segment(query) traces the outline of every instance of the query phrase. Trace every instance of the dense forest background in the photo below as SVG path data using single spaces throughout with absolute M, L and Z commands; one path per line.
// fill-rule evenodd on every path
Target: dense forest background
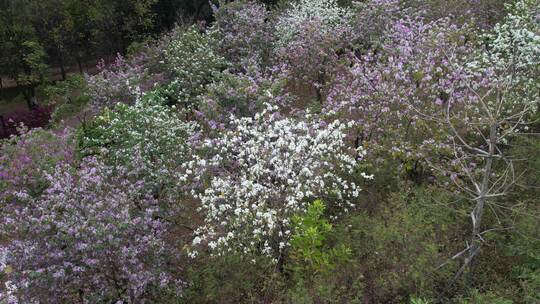
M 133 1 L 91 1 L 85 2 L 66 0 L 29 1 L 23 0 L 2 0 L 0 18 L 0 99 L 8 103 L 21 94 L 30 109 L 37 104 L 36 87 L 50 80 L 65 80 L 68 72 L 94 72 L 98 59 L 105 58 L 112 60 L 118 53 L 123 54 L 140 51 L 141 44 L 156 38 L 165 31 L 171 30 L 175 24 L 192 24 L 199 21 L 210 22 L 214 19 L 209 0 L 155 0 Z M 479 19 L 484 25 L 493 24 L 504 12 L 504 1 L 482 1 L 476 6 L 466 1 L 435 2 L 436 9 L 432 14 L 454 16 L 466 18 L 463 12 L 473 9 Z M 5 114 L 21 108 L 19 103 L 0 106 L 0 113 Z M 271 6 L 286 5 L 287 1 L 267 0 L 261 2 Z M 343 5 L 350 5 L 351 1 L 347 0 L 339 2 Z M 420 10 L 423 5 L 422 1 L 417 1 L 416 5 Z M 15 90 L 4 90 L 15 86 L 19 88 Z
M 31 303 L 274 303 L 540 304 L 540 0 L 190 0 L 0 0 L 0 304 Z
M 172 29 L 176 22 L 194 23 L 199 20 L 211 20 L 211 14 L 208 1 L 177 1 L 171 0 L 123 1 L 20 1 L 3 0 L 0 4 L 0 42 L 0 74 L 3 86 L 14 86 L 27 87 L 23 92 L 25 98 L 29 103 L 37 102 L 31 98 L 35 96 L 34 87 L 51 77 L 51 68 L 57 68 L 62 81 L 66 79 L 67 69 L 74 66 L 82 74 L 84 69 L 94 68 L 98 59 L 113 57 L 118 53 L 125 54 L 134 42 L 142 42 L 156 37 L 164 31 Z

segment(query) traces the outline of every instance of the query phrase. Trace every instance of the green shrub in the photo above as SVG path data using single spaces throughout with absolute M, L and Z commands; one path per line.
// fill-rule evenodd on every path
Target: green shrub
M 460 299 L 458 303 L 461 304 L 513 304 L 514 302 L 499 296 L 492 292 L 486 292 L 482 293 L 477 290 L 472 290 L 470 296 Z
M 466 223 L 459 213 L 451 211 L 448 205 L 452 200 L 451 196 L 437 188 L 417 189 L 390 194 L 386 200 L 381 202 L 375 210 L 361 211 L 351 216 L 338 226 L 333 236 L 337 242 L 349 246 L 352 251 L 351 258 L 346 268 L 336 274 L 335 280 L 344 282 L 349 297 L 365 297 L 376 303 L 403 303 L 409 301 L 409 296 L 419 294 L 429 297 L 436 296 L 436 290 L 443 288 L 457 270 L 456 263 L 450 263 L 444 267 L 436 269 L 454 254 L 462 250 L 461 235 L 460 226 Z M 362 291 L 351 285 L 363 286 Z
M 268 258 L 255 256 L 251 257 L 235 255 L 231 255 L 208 257 L 200 257 L 190 265 L 186 272 L 186 280 L 187 284 L 179 303 L 193 304 L 200 303 L 269 303 L 279 303 L 283 292 L 286 288 L 282 275 L 277 271 L 274 263 Z
M 424 298 L 420 298 L 414 297 L 412 299 L 411 297 L 410 304 L 430 304 L 433 302 Z
M 512 257 L 517 260 L 513 267 L 512 272 L 513 278 L 518 280 L 520 287 L 522 301 L 527 304 L 540 303 L 540 241 L 538 237 L 540 234 L 540 229 L 538 217 L 540 214 L 538 208 L 530 207 L 529 212 L 524 214 L 521 210 L 516 211 L 519 220 L 516 222 L 515 231 L 513 231 L 511 240 L 508 245 L 506 251 L 509 257 Z M 538 206 L 538 201 L 536 201 L 534 205 Z
M 47 86 L 43 88 L 44 94 L 46 98 L 46 102 L 55 106 L 55 110 L 52 114 L 52 120 L 56 123 L 77 113 L 82 110 L 88 103 L 90 98 L 87 92 L 86 82 L 83 76 L 77 74 L 77 75 L 68 76 L 65 81 L 58 82 L 55 84 Z
M 324 217 L 325 205 L 321 200 L 317 200 L 307 208 L 307 213 L 292 217 L 292 221 L 294 229 L 291 240 L 291 247 L 289 255 L 291 265 L 289 266 L 295 275 L 308 281 L 319 275 L 327 275 L 339 265 L 347 261 L 350 254 L 350 249 L 343 244 L 333 248 L 329 246 L 326 240 L 328 235 L 333 232 L 333 227 Z

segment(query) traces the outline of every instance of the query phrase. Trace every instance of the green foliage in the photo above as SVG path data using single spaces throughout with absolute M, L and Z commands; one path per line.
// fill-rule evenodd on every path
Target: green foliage
M 148 43 L 147 42 L 133 41 L 127 48 L 127 57 L 130 58 L 138 55 L 146 51 L 147 51 L 147 47 Z M 151 41 L 148 42 L 156 42 L 151 40 Z
M 307 208 L 307 212 L 302 215 L 296 215 L 291 219 L 294 229 L 290 243 L 291 247 L 289 255 L 291 262 L 291 268 L 295 274 L 307 279 L 322 274 L 326 275 L 333 270 L 339 265 L 347 260 L 350 254 L 350 249 L 343 245 L 330 249 L 326 241 L 328 236 L 333 230 L 332 226 L 324 217 L 325 205 L 321 200 L 316 200 Z
M 52 115 L 52 119 L 54 122 L 58 122 L 63 119 L 67 118 L 81 111 L 89 102 L 89 98 L 87 91 L 86 82 L 83 76 L 79 75 L 73 75 L 68 77 L 65 81 L 59 82 L 55 84 L 47 86 L 43 89 L 45 94 L 47 103 L 55 105 L 55 109 Z
M 116 29 L 114 33 L 121 39 L 139 40 L 152 30 L 155 22 L 156 16 L 152 10 L 153 7 L 159 0 L 132 0 L 130 1 L 105 1 L 102 3 L 106 18 L 109 17 Z
M 347 244 L 352 250 L 351 259 L 347 268 L 337 275 L 342 281 L 351 282 L 355 278 L 362 283 L 357 286 L 366 286 L 369 298 L 376 303 L 402 303 L 408 301 L 410 295 L 420 294 L 426 296 L 434 296 L 433 291 L 445 284 L 454 273 L 456 265 L 452 263 L 441 269 L 434 270 L 455 252 L 462 249 L 454 241 L 460 234 L 459 228 L 463 221 L 458 213 L 454 213 L 446 206 L 453 198 L 436 188 L 420 188 L 391 194 L 372 211 L 361 211 L 351 216 L 337 228 L 335 235 L 339 242 Z M 365 291 L 346 287 L 350 294 L 349 298 Z
M 523 161 L 516 162 L 516 170 L 523 173 L 520 179 L 521 191 L 509 194 L 515 200 L 520 199 L 537 199 L 539 192 L 538 188 L 540 185 L 540 174 L 537 173 L 540 171 L 540 140 L 537 136 L 531 135 L 533 136 L 524 137 L 516 139 L 515 143 L 511 148 L 510 154 L 516 159 L 519 159 Z M 531 129 L 532 132 L 536 132 L 540 131 L 540 110 L 537 113 L 536 125 L 532 125 Z
M 124 53 L 132 42 L 144 40 L 161 28 L 162 16 L 156 14 L 154 10 L 162 6 L 168 0 L 105 0 L 89 1 L 67 0 L 39 0 L 17 1 L 6 0 L 0 2 L 0 55 L 0 75 L 18 81 L 19 85 L 33 85 L 41 82 L 44 63 L 61 68 L 62 80 L 66 77 L 67 67 L 77 64 L 81 73 L 87 60 L 113 55 L 118 52 Z M 176 17 L 176 10 L 167 12 Z M 168 20 L 169 25 L 174 23 Z
M 75 99 L 77 94 L 83 94 L 86 86 L 86 83 L 84 77 L 80 75 L 73 75 L 68 77 L 65 81 L 55 83 L 44 88 L 45 94 L 48 100 L 48 102 L 56 105 L 64 103 L 75 103 Z
M 517 163 L 516 170 L 523 173 L 519 183 L 520 187 L 519 190 L 509 195 L 508 200 L 521 202 L 519 207 L 513 209 L 512 216 L 514 229 L 510 231 L 510 241 L 506 240 L 502 243 L 506 247 L 504 250 L 509 258 L 517 259 L 512 263 L 512 274 L 513 278 L 518 280 L 521 291 L 519 298 L 522 298 L 524 303 L 540 303 L 540 241 L 538 237 L 540 234 L 540 190 L 540 174 L 540 139 L 534 136 L 517 139 L 514 145 L 510 151 L 514 158 L 524 160 Z M 535 125 L 531 126 L 538 129 L 538 119 Z
M 276 270 L 275 265 L 267 258 L 254 256 L 252 260 L 245 256 L 232 255 L 202 258 L 197 262 L 192 263 L 187 271 L 186 278 L 189 283 L 184 290 L 183 297 L 179 299 L 179 303 L 191 304 L 202 303 L 252 303 L 254 304 L 263 302 L 270 303 L 280 303 L 283 292 L 286 287 L 283 276 Z
M 432 301 L 422 298 L 413 297 L 412 299 L 411 297 L 410 304 L 431 304 L 432 302 Z
M 349 261 L 351 251 L 347 245 L 343 244 L 332 246 L 329 238 L 335 232 L 333 226 L 324 218 L 326 206 L 321 200 L 315 200 L 307 209 L 306 213 L 292 217 L 291 221 L 294 227 L 290 242 L 291 246 L 288 256 L 286 267 L 292 274 L 292 279 L 294 283 L 293 288 L 289 289 L 288 294 L 289 300 L 294 303 L 311 303 L 314 301 L 321 301 L 325 303 L 330 303 L 338 301 L 336 294 L 340 293 L 339 286 L 333 282 L 333 271 L 342 267 Z
M 16 80 L 19 85 L 26 86 L 34 86 L 44 81 L 44 78 L 48 70 L 48 66 L 45 62 L 46 55 L 40 43 L 35 41 L 24 41 L 21 46 L 22 58 L 22 73 L 17 74 Z
M 35 87 L 44 81 L 48 72 L 48 66 L 46 63 L 46 54 L 42 45 L 39 41 L 36 32 L 33 27 L 14 14 L 12 7 L 8 7 L 0 13 L 0 76 L 6 76 L 14 81 L 23 88 L 23 93 L 27 102 L 29 107 L 35 106 Z
M 486 292 L 482 293 L 477 290 L 472 290 L 470 296 L 465 298 L 460 299 L 458 303 L 461 304 L 513 304 L 514 302 L 510 300 L 503 298 L 492 292 Z
M 540 303 L 540 239 L 537 238 L 540 233 L 540 229 L 538 217 L 540 213 L 538 209 L 531 206 L 528 213 L 523 214 L 520 212 L 516 215 L 520 219 L 516 224 L 516 230 L 512 235 L 512 239 L 506 250 L 509 257 L 517 258 L 519 262 L 515 264 L 512 270 L 513 277 L 519 281 L 524 302 L 528 304 L 536 303 Z M 538 200 L 535 205 L 538 206 Z

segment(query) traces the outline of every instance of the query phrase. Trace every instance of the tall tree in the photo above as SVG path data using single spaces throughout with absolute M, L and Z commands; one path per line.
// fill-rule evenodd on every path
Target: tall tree
M 46 62 L 46 54 L 32 26 L 20 19 L 20 15 L 14 13 L 18 7 L 12 1 L 0 15 L 0 75 L 4 75 L 13 80 L 22 88 L 22 91 L 29 108 L 34 108 L 37 104 L 35 92 L 35 88 L 44 81 L 49 68 Z

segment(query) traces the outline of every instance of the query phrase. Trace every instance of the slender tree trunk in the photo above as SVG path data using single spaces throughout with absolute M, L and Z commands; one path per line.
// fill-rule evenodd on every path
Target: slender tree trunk
M 474 274 L 473 269 L 474 259 L 480 249 L 481 243 L 481 237 L 480 235 L 481 231 L 482 219 L 489 189 L 490 183 L 490 178 L 492 173 L 493 159 L 495 157 L 497 140 L 497 132 L 498 124 L 494 122 L 490 125 L 489 148 L 489 154 L 486 161 L 483 178 L 476 205 L 471 214 L 472 224 L 473 225 L 471 243 L 471 247 L 469 251 L 468 261 L 469 265 L 469 281 L 473 279 Z
M 118 53 L 122 54 L 124 55 L 127 48 L 127 45 L 126 40 L 123 34 L 122 36 L 121 34 L 120 39 L 120 49 Z
M 1 130 L 0 134 L 2 137 L 7 136 L 8 133 L 4 118 L 4 116 L 2 115 L 0 115 L 0 122 Z
M 38 103 L 37 104 L 37 99 L 36 95 L 35 86 L 31 86 L 30 91 L 30 98 L 32 106 L 32 108 L 34 108 L 36 107 Z
M 324 69 L 320 69 L 318 72 L 317 77 L 317 81 L 318 85 L 315 87 L 317 100 L 322 106 L 323 104 L 323 102 L 322 89 L 326 82 L 326 72 Z M 323 66 L 327 61 L 326 57 L 323 62 Z
M 199 19 L 201 11 L 205 4 L 207 4 L 207 1 L 202 1 L 198 6 L 196 10 L 196 12 L 193 17 L 193 23 L 196 23 Z
M 35 88 L 32 86 L 27 86 L 27 87 L 23 89 L 23 95 L 28 106 L 29 110 L 33 110 L 36 107 L 37 103 L 35 97 Z
M 64 59 L 63 55 L 60 55 L 60 66 L 62 78 L 63 81 L 65 81 L 67 76 L 66 77 L 66 73 Z
M 318 87 L 315 88 L 316 97 L 317 101 L 322 105 L 323 104 L 322 97 L 321 89 Z
M 80 74 L 83 74 L 84 73 L 82 64 L 82 60 L 81 57 L 77 56 L 76 59 L 78 66 Z

